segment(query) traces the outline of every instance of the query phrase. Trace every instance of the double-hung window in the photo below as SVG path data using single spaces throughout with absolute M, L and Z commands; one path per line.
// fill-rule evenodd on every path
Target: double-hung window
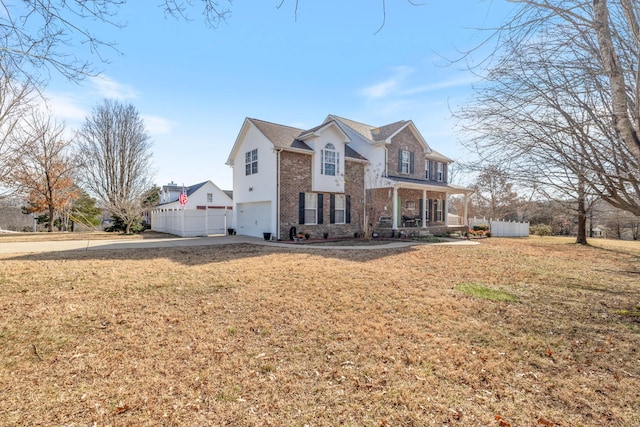
M 436 165 L 437 182 L 441 182 L 443 181 L 444 173 L 444 164 L 441 162 L 437 162 Z
M 245 153 L 245 174 L 247 175 L 258 174 L 258 152 L 257 148 L 252 150 Z
M 346 207 L 345 198 L 345 194 L 339 194 L 335 196 L 335 210 L 334 208 L 335 222 L 337 224 L 345 224 L 346 220 L 345 211 Z
M 305 193 L 304 198 L 305 196 L 304 213 L 304 224 L 317 224 L 317 193 Z
M 321 174 L 329 176 L 335 176 L 339 174 L 339 154 L 336 150 L 334 144 L 328 143 L 321 152 Z
M 435 219 L 438 223 L 443 221 L 443 200 L 437 199 L 434 202 Z
M 425 179 L 429 180 L 431 179 L 430 174 L 430 163 L 428 159 L 425 163 Z
M 206 198 L 207 196 L 207 203 L 212 203 L 213 201 L 213 194 L 211 193 L 207 193 Z
M 406 150 L 401 150 L 401 158 L 400 160 L 401 168 L 400 172 L 404 174 L 409 174 L 410 172 L 410 152 Z

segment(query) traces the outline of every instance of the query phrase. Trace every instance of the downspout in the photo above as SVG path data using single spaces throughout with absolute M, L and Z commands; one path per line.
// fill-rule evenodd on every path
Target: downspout
M 367 180 L 363 179 L 363 202 L 362 205 L 363 213 L 362 218 L 363 216 L 363 228 L 365 235 L 367 239 L 371 237 L 370 235 L 371 231 L 368 226 L 367 211 L 367 200 L 366 195 L 367 191 L 366 186 L 366 181 Z M 364 170 L 364 174 L 363 178 L 366 176 L 366 171 L 367 167 L 365 166 Z
M 280 182 L 281 162 L 281 154 L 282 148 L 276 148 L 277 164 L 277 174 L 276 205 L 276 228 L 275 232 L 276 240 L 281 240 L 280 229 L 281 222 L 280 213 L 280 208 L 281 186 Z
M 384 177 L 388 177 L 388 150 L 386 146 L 384 148 L 384 168 L 383 175 Z

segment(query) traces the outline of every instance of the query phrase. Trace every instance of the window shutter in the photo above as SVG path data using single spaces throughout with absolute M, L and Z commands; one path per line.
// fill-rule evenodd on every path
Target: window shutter
M 435 181 L 435 174 L 436 174 L 434 161 L 433 160 L 429 160 L 429 165 L 430 175 L 429 180 L 433 181 L 434 179 Z
M 441 201 L 442 207 L 442 221 L 446 221 L 447 219 L 447 214 L 448 216 L 446 209 L 446 199 L 442 199 Z
M 332 194 L 330 196 L 330 224 L 334 224 L 335 222 L 335 196 L 336 195 Z
M 320 174 L 324 174 L 324 150 L 320 150 Z
M 351 222 L 351 210 L 350 195 L 346 195 L 345 198 L 345 205 L 346 203 L 345 210 L 346 210 L 345 217 L 345 223 L 350 224 Z
M 421 197 L 419 200 L 419 208 L 420 218 L 422 218 L 422 215 L 424 207 L 424 201 Z
M 428 220 L 430 223 L 433 222 L 434 215 L 433 214 L 433 201 L 434 200 L 430 199 L 428 201 L 428 207 L 429 205 L 428 212 Z
M 448 166 L 450 166 L 446 163 L 443 163 L 443 181 L 444 183 L 448 183 Z
M 400 148 L 398 151 L 398 173 L 401 173 L 402 169 L 402 151 Z
M 413 174 L 414 172 L 414 163 L 415 157 L 414 152 L 410 152 L 410 161 L 409 170 L 410 174 Z
M 303 192 L 299 193 L 299 224 L 304 224 L 305 222 L 305 194 L 306 193 Z
M 322 224 L 323 222 L 323 194 L 318 194 L 317 197 L 317 224 Z
M 336 152 L 336 176 L 339 176 L 340 174 L 340 159 L 339 152 Z

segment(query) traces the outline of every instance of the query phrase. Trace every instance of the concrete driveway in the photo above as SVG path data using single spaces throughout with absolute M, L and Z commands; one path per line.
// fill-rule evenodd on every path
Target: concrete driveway
M 221 245 L 241 243 L 285 247 L 291 249 L 331 249 L 354 250 L 374 250 L 406 247 L 425 244 L 440 245 L 476 245 L 477 242 L 462 240 L 440 243 L 427 243 L 407 241 L 391 241 L 385 244 L 368 245 L 356 245 L 352 246 L 324 244 L 317 245 L 305 244 L 298 244 L 270 241 L 259 238 L 235 235 L 231 236 L 222 235 L 206 237 L 180 238 L 173 237 L 168 238 L 133 239 L 129 240 L 118 239 L 108 240 L 93 240 L 89 239 L 50 241 L 16 242 L 0 242 L 0 254 L 33 253 L 68 251 L 86 251 L 132 249 L 162 248 Z

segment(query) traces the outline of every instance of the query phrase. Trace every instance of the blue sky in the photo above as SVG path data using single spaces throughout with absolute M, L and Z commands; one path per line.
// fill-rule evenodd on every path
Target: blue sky
M 108 50 L 103 53 L 110 62 L 98 65 L 103 74 L 78 84 L 54 76 L 47 92 L 53 113 L 71 129 L 79 127 L 94 106 L 107 97 L 132 103 L 142 115 L 153 142 L 154 181 L 160 186 L 171 181 L 187 185 L 210 180 L 223 189 L 232 189 L 232 169 L 224 164 L 246 116 L 302 128 L 317 126 L 330 113 L 377 126 L 401 120 L 413 120 L 431 147 L 456 160 L 464 157 L 450 114 L 450 106 L 454 108 L 469 99 L 473 77 L 458 66 L 448 66 L 447 58 L 457 58 L 460 51 L 475 46 L 487 35 L 474 29 L 494 25 L 504 20 L 511 5 L 504 0 L 483 1 L 469 0 L 447 1 L 426 0 L 418 7 L 401 0 L 387 1 L 386 20 L 382 29 L 376 33 L 383 21 L 382 0 L 320 1 L 300 0 L 296 17 L 294 11 L 295 1 L 288 0 L 278 9 L 279 0 L 233 2 L 231 18 L 216 29 L 207 28 L 196 9 L 190 12 L 191 22 L 166 18 L 160 8 L 143 1 L 130 2 L 122 7 L 118 19 L 128 25 L 122 30 L 103 25 L 94 29 L 103 39 L 115 41 L 122 55 Z

